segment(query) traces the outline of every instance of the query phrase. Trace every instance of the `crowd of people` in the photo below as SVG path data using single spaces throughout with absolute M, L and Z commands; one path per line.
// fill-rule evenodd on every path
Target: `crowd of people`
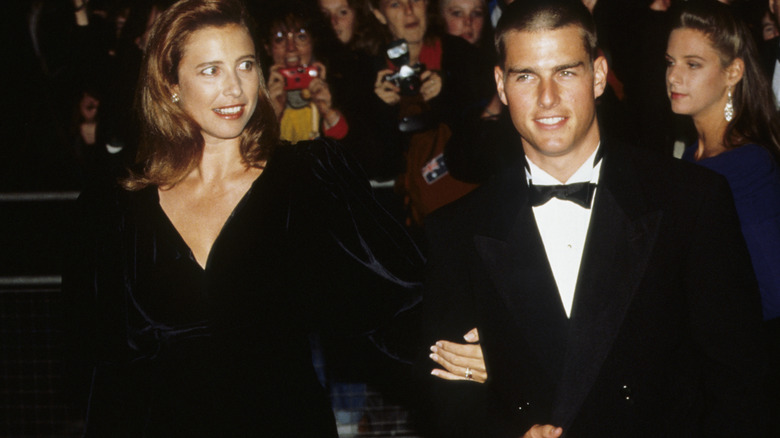
M 17 128 L 5 137 L 45 152 L 11 151 L 8 158 L 42 162 L 50 185 L 81 190 L 83 213 L 64 283 L 75 357 L 92 368 L 86 433 L 92 436 L 213 436 L 270 433 L 274 436 L 335 436 L 331 410 L 311 362 L 312 332 L 330 365 L 350 381 L 349 365 L 339 364 L 342 340 L 365 334 L 395 361 L 415 363 L 435 376 L 398 372 L 412 382 L 404 398 L 421 432 L 433 436 L 616 436 L 675 436 L 760 433 L 770 427 L 767 408 L 780 406 L 766 388 L 780 386 L 780 141 L 780 36 L 780 1 L 650 0 L 245 0 L 66 0 L 29 3 L 24 31 L 40 99 L 16 109 Z M 369 182 L 393 184 L 392 195 L 378 199 Z M 1 182 L 12 189 L 21 171 L 8 169 Z M 566 193 L 536 191 L 543 186 L 566 186 Z M 43 109 L 34 124 L 18 117 Z

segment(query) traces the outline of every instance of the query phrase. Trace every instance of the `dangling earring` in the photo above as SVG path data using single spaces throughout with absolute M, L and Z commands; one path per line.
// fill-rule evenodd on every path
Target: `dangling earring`
M 179 102 L 180 101 L 180 97 L 179 97 L 178 93 L 174 93 L 171 98 L 171 100 L 174 104 Z
M 731 122 L 734 116 L 734 111 L 732 95 L 731 89 L 730 87 L 727 95 L 728 97 L 727 102 L 724 109 L 724 115 L 725 119 L 727 122 Z

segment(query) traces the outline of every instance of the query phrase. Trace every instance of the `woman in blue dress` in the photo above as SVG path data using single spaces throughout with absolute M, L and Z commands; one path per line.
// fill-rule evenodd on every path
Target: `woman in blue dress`
M 731 187 L 742 228 L 762 294 L 764 320 L 780 318 L 780 169 L 777 162 L 780 157 L 780 132 L 772 90 L 760 67 L 756 46 L 746 25 L 738 20 L 727 6 L 713 0 L 712 2 L 686 4 L 675 17 L 667 48 L 667 91 L 674 113 L 692 116 L 699 140 L 685 150 L 683 158 L 709 168 L 725 176 Z
M 776 407 L 780 408 L 780 292 L 780 158 L 780 131 L 773 92 L 761 69 L 756 45 L 747 26 L 736 18 L 728 6 L 714 0 L 705 2 L 687 2 L 675 13 L 667 49 L 667 92 L 674 113 L 692 116 L 699 140 L 684 151 L 683 159 L 702 165 L 722 175 L 728 180 L 761 293 L 763 315 L 766 323 L 772 367 L 769 393 Z M 780 433 L 780 422 L 775 418 L 774 430 Z

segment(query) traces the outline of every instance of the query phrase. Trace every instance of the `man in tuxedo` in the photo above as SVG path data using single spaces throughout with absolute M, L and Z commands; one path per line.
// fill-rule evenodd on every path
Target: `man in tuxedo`
M 468 195 L 430 215 L 426 223 L 429 256 L 424 301 L 428 340 L 455 339 L 477 325 L 489 376 L 486 384 L 488 421 L 483 436 L 569 437 L 762 436 L 766 421 L 761 384 L 766 374 L 759 294 L 726 180 L 703 168 L 610 141 L 599 129 L 595 100 L 604 90 L 607 73 L 606 59 L 597 55 L 595 29 L 590 14 L 580 2 L 563 0 L 523 0 L 507 7 L 495 32 L 500 61 L 494 72 L 499 96 L 508 107 L 525 159 Z M 456 403 L 467 404 L 474 401 L 466 397 Z M 474 402 L 475 417 L 483 409 Z

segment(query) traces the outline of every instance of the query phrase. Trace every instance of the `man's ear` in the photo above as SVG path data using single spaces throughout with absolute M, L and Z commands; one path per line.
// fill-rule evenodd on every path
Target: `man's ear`
M 744 74 L 744 67 L 745 69 L 744 61 L 740 58 L 735 58 L 732 62 L 726 69 L 727 85 L 732 86 L 736 85 L 742 78 Z
M 501 101 L 504 105 L 508 105 L 505 93 L 504 86 L 504 74 L 502 68 L 499 66 L 494 66 L 494 77 L 496 82 L 497 92 L 499 97 Z
M 594 97 L 597 98 L 601 96 L 606 88 L 608 71 L 608 67 L 606 59 L 604 56 L 598 56 L 593 62 L 594 86 Z
M 769 9 L 772 14 L 774 15 L 776 14 L 775 7 L 775 3 L 774 5 L 775 0 L 768 0 Z
M 369 5 L 369 8 L 378 21 L 383 25 L 387 26 L 387 19 L 382 12 L 377 9 L 376 9 Z

